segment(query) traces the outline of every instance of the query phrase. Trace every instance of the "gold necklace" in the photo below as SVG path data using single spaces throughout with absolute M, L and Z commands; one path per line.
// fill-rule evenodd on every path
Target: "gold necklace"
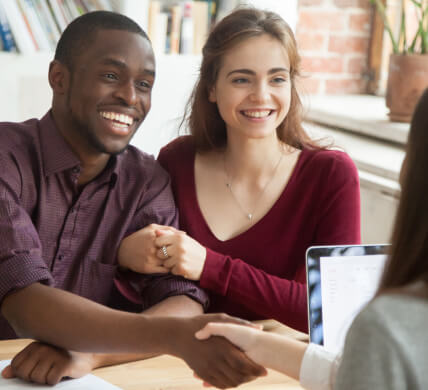
M 226 181 L 225 183 L 238 207 L 243 212 L 247 219 L 251 221 L 257 208 L 258 204 L 261 199 L 267 188 L 273 180 L 279 167 L 283 157 L 284 153 L 281 151 L 279 160 L 276 164 L 271 177 L 264 186 L 256 200 L 254 209 L 250 212 L 245 210 L 241 203 L 238 199 L 233 191 L 232 186 L 233 179 L 231 179 L 226 168 L 225 154 L 223 154 L 223 160 L 224 170 Z

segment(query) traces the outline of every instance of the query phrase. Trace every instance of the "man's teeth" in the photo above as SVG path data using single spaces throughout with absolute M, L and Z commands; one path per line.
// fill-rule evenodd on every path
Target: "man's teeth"
M 103 118 L 116 121 L 118 124 L 122 124 L 126 126 L 128 126 L 132 124 L 134 120 L 133 119 L 133 118 L 127 115 L 113 112 L 100 112 L 100 114 Z
M 256 118 L 260 118 L 268 116 L 270 114 L 271 110 L 264 110 L 262 111 L 244 111 L 244 114 L 247 116 Z

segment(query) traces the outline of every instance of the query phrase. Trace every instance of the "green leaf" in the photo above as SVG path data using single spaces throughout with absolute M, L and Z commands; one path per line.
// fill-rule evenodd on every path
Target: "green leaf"
M 415 46 L 418 38 L 420 34 L 420 28 L 419 26 L 418 31 L 415 35 L 413 39 L 409 48 L 409 52 L 411 53 L 414 53 Z
M 409 46 L 407 43 L 408 38 L 406 35 L 406 0 L 401 0 L 401 13 L 399 33 L 397 39 L 394 35 L 387 16 L 386 7 L 382 0 L 369 0 L 371 4 L 375 6 L 376 10 L 382 18 L 385 30 L 389 36 L 392 44 L 393 53 L 398 54 L 415 53 L 416 50 L 419 54 L 424 54 L 428 52 L 428 0 L 410 0 L 415 7 L 414 12 L 417 18 L 418 28 Z M 420 49 L 418 44 L 420 41 Z
M 422 2 L 419 2 L 415 0 L 411 0 L 414 5 L 420 8 L 422 8 Z
M 382 19 L 384 24 L 384 27 L 388 34 L 390 38 L 393 47 L 393 51 L 396 55 L 397 54 L 399 53 L 399 49 L 398 44 L 394 37 L 388 20 L 386 16 L 386 10 L 384 4 L 379 0 L 370 0 L 371 3 L 375 5 L 377 10 L 381 16 Z
M 407 52 L 408 48 L 407 46 L 406 25 L 406 13 L 405 0 L 401 0 L 402 11 L 401 14 L 400 30 L 399 37 L 399 45 L 401 42 L 402 47 L 402 51 L 403 53 Z
M 426 54 L 428 49 L 428 31 L 421 31 L 421 54 Z

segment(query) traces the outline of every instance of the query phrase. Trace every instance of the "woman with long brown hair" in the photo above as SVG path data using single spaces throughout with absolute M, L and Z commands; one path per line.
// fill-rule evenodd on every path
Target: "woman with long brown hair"
M 428 316 L 428 205 L 426 198 L 428 187 L 428 177 L 425 170 L 428 165 L 428 88 L 420 100 L 413 117 L 407 145 L 407 152 L 400 176 L 402 190 L 392 240 L 391 253 L 387 261 L 376 297 L 363 309 L 353 322 L 347 336 L 342 357 L 336 358 L 318 345 L 307 344 L 280 336 L 266 333 L 245 327 L 222 324 L 210 324 L 197 334 L 200 339 L 215 335 L 224 336 L 247 353 L 249 357 L 260 364 L 280 371 L 301 381 L 307 389 L 339 389 L 354 390 L 358 389 L 395 390 L 405 389 L 420 390 L 428 388 L 428 377 L 425 372 L 428 365 L 428 336 L 426 330 L 426 320 Z
M 301 118 L 302 108 L 296 85 L 300 70 L 300 59 L 292 30 L 277 14 L 252 8 L 244 8 L 236 10 L 219 22 L 211 32 L 204 47 L 200 75 L 189 104 L 188 127 L 190 135 L 178 138 L 162 149 L 158 159 L 169 173 L 180 216 L 180 231 L 169 228 L 158 228 L 155 243 L 158 249 L 151 259 L 155 271 L 172 273 L 196 281 L 210 293 L 210 311 L 228 313 L 251 320 L 273 318 L 294 328 L 307 331 L 306 287 L 305 282 L 305 251 L 310 245 L 335 244 L 358 244 L 360 240 L 360 208 L 358 175 L 352 160 L 343 152 L 324 149 L 311 140 L 302 127 Z M 123 255 L 125 247 L 133 241 L 131 236 L 123 242 L 119 257 L 121 264 L 139 272 L 148 272 L 148 263 L 137 257 Z M 141 241 L 135 240 L 135 246 L 141 247 Z

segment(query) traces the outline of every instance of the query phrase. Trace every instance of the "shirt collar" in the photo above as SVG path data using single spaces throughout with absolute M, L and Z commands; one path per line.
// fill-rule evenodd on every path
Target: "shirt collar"
M 80 160 L 74 153 L 56 126 L 52 114 L 51 109 L 40 121 L 39 125 L 41 149 L 42 156 L 44 167 L 44 172 L 46 176 L 74 168 L 80 166 Z M 110 160 L 104 171 L 101 175 L 104 181 L 109 182 L 112 187 L 115 185 L 120 169 L 122 157 L 127 152 L 126 150 L 118 156 L 113 156 Z
M 39 126 L 41 149 L 42 156 L 44 167 L 44 172 L 46 176 L 67 170 L 80 165 L 80 161 L 76 155 L 73 152 L 57 128 L 54 122 L 51 110 L 40 120 Z
M 120 168 L 120 163 L 122 158 L 122 154 L 115 156 L 111 156 L 107 165 L 104 169 L 103 171 L 98 178 L 99 182 L 100 183 L 105 184 L 109 184 L 110 188 L 114 188 L 116 184 Z

